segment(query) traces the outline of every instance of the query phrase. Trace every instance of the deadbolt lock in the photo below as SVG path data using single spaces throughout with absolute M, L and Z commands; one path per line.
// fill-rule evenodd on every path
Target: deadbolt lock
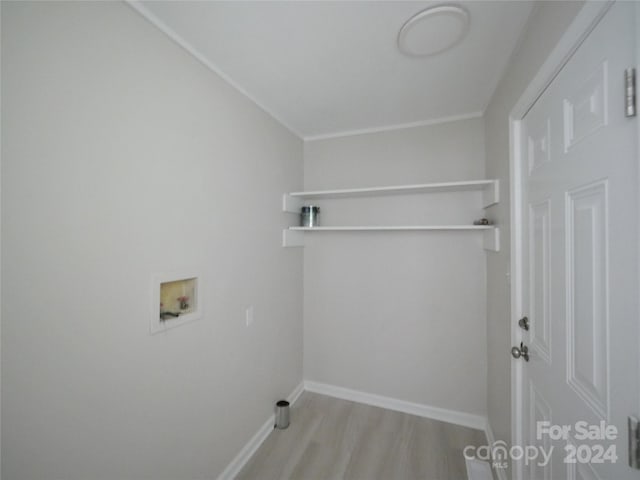
M 528 317 L 524 316 L 518 322 L 519 327 L 527 331 L 529 330 L 529 321 Z

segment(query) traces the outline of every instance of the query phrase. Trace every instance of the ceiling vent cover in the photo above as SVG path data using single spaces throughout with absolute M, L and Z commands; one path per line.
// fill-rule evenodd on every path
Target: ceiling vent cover
M 404 54 L 411 57 L 424 57 L 439 54 L 456 46 L 465 36 L 469 30 L 470 16 L 466 9 L 456 5 L 440 5 L 425 9 L 412 16 L 402 27 L 399 32 L 397 41 L 399 50 Z

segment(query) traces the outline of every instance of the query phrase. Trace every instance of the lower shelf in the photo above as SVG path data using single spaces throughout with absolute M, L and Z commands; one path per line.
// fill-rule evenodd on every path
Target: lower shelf
M 300 247 L 304 246 L 304 234 L 311 232 L 338 232 L 361 231 L 477 231 L 483 232 L 484 238 L 484 249 L 491 251 L 498 252 L 500 248 L 500 241 L 499 228 L 493 226 L 475 225 L 435 225 L 433 226 L 340 226 L 318 227 L 293 227 L 283 230 L 283 247 Z

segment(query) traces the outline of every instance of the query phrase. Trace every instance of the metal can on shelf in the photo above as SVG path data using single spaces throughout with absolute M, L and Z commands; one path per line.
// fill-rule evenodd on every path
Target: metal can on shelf
M 308 205 L 310 206 L 303 206 L 301 210 L 301 220 L 300 225 L 303 227 L 315 227 L 319 226 L 319 218 L 320 208 L 316 206 Z

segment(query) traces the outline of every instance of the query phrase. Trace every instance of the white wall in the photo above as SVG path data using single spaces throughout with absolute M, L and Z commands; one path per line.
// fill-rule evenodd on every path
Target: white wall
M 486 391 L 485 253 L 481 234 L 476 232 L 439 233 L 429 232 L 373 233 L 340 233 L 307 233 L 305 240 L 304 365 L 305 379 L 438 407 L 484 415 Z M 305 142 L 305 189 L 373 186 L 477 179 L 484 178 L 484 130 L 482 118 L 431 126 Z M 418 224 L 469 223 L 483 215 L 479 192 L 446 193 L 415 196 L 332 200 L 320 203 L 323 224 Z
M 510 319 L 510 291 L 508 275 L 510 268 L 510 213 L 509 190 L 509 130 L 508 117 L 513 107 L 540 67 L 582 6 L 583 2 L 565 1 L 551 2 L 538 2 L 533 10 L 518 47 L 485 113 L 486 139 L 487 177 L 501 179 L 502 194 L 500 204 L 490 209 L 489 214 L 500 227 L 502 232 L 502 248 L 500 254 L 487 256 L 487 330 L 488 352 L 488 394 L 487 401 L 489 421 L 496 438 L 507 441 L 511 438 L 510 406 L 510 378 L 511 358 L 509 354 L 511 322 L 518 319 Z
M 302 142 L 198 62 L 125 4 L 113 2 L 2 3 L 2 329 L 2 472 L 5 479 L 214 479 L 273 411 L 273 401 L 289 394 L 302 378 L 302 251 L 281 248 L 281 230 L 289 220 L 280 210 L 281 193 L 302 188 Z M 194 266 L 204 275 L 205 318 L 161 334 L 149 335 L 151 274 Z M 244 326 L 244 307 L 254 305 L 256 321 L 249 329 Z

